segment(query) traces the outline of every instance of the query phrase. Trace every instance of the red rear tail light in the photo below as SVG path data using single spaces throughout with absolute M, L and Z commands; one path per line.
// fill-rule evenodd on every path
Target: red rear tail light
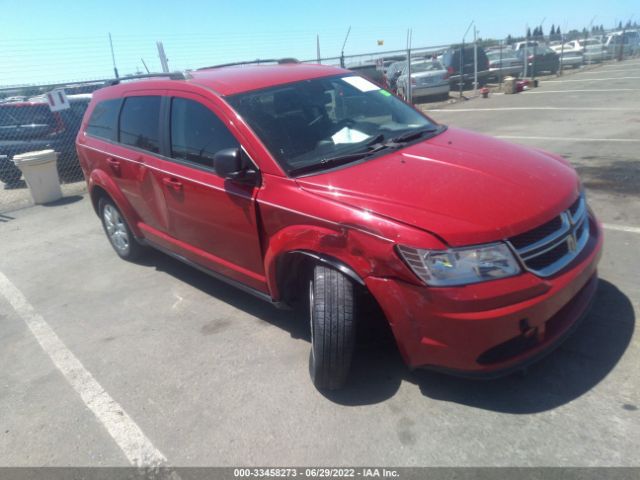
M 453 75 L 454 71 L 454 68 L 451 66 L 450 65 L 447 69 L 447 74 L 448 76 Z

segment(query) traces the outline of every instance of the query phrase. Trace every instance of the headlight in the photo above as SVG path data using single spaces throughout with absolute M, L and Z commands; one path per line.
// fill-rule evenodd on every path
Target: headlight
M 496 243 L 487 245 L 441 250 L 425 250 L 402 246 L 398 246 L 399 253 L 415 274 L 427 284 L 433 286 L 448 286 L 468 284 L 512 276 L 520 273 L 520 267 L 507 245 L 503 243 Z

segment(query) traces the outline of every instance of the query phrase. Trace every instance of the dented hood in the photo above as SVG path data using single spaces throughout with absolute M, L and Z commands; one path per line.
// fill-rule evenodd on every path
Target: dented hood
M 453 128 L 430 139 L 363 162 L 320 174 L 296 179 L 298 184 L 307 191 L 435 234 L 453 246 L 466 245 L 500 240 L 523 232 L 549 220 L 570 205 L 579 195 L 579 182 L 575 170 L 563 159 L 541 151 L 509 143 L 476 133 Z

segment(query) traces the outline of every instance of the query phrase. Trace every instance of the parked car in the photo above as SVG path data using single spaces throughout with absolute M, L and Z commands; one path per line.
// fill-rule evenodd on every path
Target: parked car
M 449 74 L 449 79 L 452 87 L 457 87 L 461 81 L 467 84 L 471 84 L 474 80 L 474 65 L 475 55 L 473 46 L 466 46 L 464 49 L 460 48 L 449 49 L 441 54 L 438 59 Z M 484 84 L 490 74 L 489 67 L 489 62 L 485 50 L 481 47 L 477 47 L 477 71 L 479 84 Z M 462 77 L 460 73 L 462 63 Z
M 578 51 L 566 51 L 559 55 L 560 62 L 564 69 L 569 68 L 580 68 L 583 64 L 583 54 Z
M 95 92 L 77 138 L 78 155 L 87 180 L 91 202 L 117 255 L 131 261 L 149 245 L 277 306 L 300 307 L 310 327 L 310 373 L 317 388 L 334 389 L 344 385 L 355 350 L 356 332 L 373 329 L 377 311 L 387 320 L 406 364 L 470 376 L 496 376 L 517 369 L 550 351 L 567 336 L 586 313 L 597 288 L 597 265 L 603 244 L 602 228 L 588 207 L 577 173 L 563 157 L 439 124 L 366 79 L 346 70 L 322 65 L 284 64 L 213 68 L 170 77 L 127 81 Z M 239 348 L 252 348 L 250 334 Z
M 81 172 L 75 148 L 75 138 L 78 132 L 85 111 L 91 98 L 90 94 L 68 95 L 70 108 L 55 113 L 51 111 L 44 98 L 35 98 L 25 101 L 0 104 L 0 180 L 5 184 L 5 188 L 12 188 L 19 185 L 22 173 L 15 165 L 12 160 L 13 156 L 26 152 L 47 149 L 54 149 L 58 154 L 57 166 L 60 177 L 68 180 L 77 179 L 81 176 Z
M 530 50 L 521 49 L 517 51 L 518 58 L 524 62 L 525 51 L 527 55 L 527 75 L 538 75 L 543 72 L 548 72 L 555 75 L 559 69 L 559 55 L 548 47 L 538 46 Z
M 590 39 L 574 40 L 567 42 L 563 45 L 562 44 L 550 47 L 558 54 L 581 53 L 584 63 L 593 63 L 600 62 L 608 58 L 608 53 L 606 47 L 597 38 L 588 38 Z
M 413 99 L 424 97 L 431 97 L 448 98 L 450 89 L 450 84 L 448 79 L 449 75 L 446 69 L 436 60 L 419 60 L 411 62 L 411 90 Z M 408 90 L 408 79 L 409 75 L 407 62 L 405 62 L 400 75 L 397 80 L 397 93 L 401 98 L 406 99 Z
M 406 64 L 406 60 L 392 62 L 387 68 L 385 74 L 385 80 L 387 88 L 394 93 L 397 93 L 397 83 L 398 79 L 402 73 L 403 68 Z
M 513 50 L 509 49 L 504 49 L 500 50 L 488 51 L 487 56 L 489 63 L 489 67 L 490 77 L 493 78 L 503 77 L 508 75 L 513 76 L 518 76 L 522 74 L 524 62 L 517 56 Z
M 631 35 L 630 32 L 617 32 L 607 36 L 604 42 L 604 45 L 611 58 L 618 58 L 631 56 L 635 54 L 640 50 L 637 42 L 637 32 L 634 32 L 635 35 Z

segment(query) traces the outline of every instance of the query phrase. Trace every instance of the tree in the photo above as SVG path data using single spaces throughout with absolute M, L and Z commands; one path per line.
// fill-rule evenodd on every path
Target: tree
M 511 35 L 509 34 L 506 38 L 506 44 L 508 45 L 512 45 L 513 41 L 513 39 Z
M 618 25 L 618 29 L 621 30 L 622 28 L 622 22 L 620 21 Z

